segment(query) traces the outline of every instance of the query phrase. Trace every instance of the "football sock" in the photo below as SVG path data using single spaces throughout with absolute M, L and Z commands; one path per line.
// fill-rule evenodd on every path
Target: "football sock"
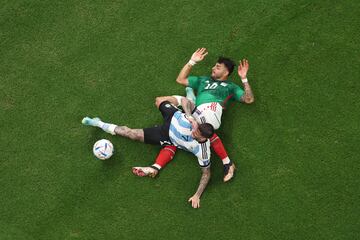
M 166 146 L 162 149 L 161 149 L 155 161 L 155 164 L 151 165 L 161 170 L 160 169 L 166 166 L 166 164 L 170 162 L 173 158 L 176 152 L 176 147 L 174 146 Z
M 93 126 L 96 126 L 101 128 L 104 124 L 105 123 L 101 121 L 100 118 L 96 118 L 98 117 L 92 119 Z
M 150 166 L 150 167 L 159 171 L 160 171 L 161 167 L 161 166 L 157 164 L 154 164 Z
M 106 132 L 112 134 L 112 135 L 116 135 L 115 130 L 115 129 L 117 126 L 118 125 L 107 123 L 103 123 L 102 126 L 98 126 L 101 128 Z
M 98 127 L 104 130 L 104 131 L 109 133 L 113 135 L 116 135 L 115 131 L 115 127 L 116 129 L 117 125 L 102 122 L 99 118 L 92 118 L 86 117 L 82 119 L 82 124 L 91 126 Z
M 100 128 L 104 130 L 104 131 L 113 135 L 116 135 L 115 130 L 115 128 L 118 126 L 113 124 L 107 123 L 105 123 L 100 120 L 100 118 L 93 118 L 91 122 L 93 126 L 99 127 Z
M 223 144 L 221 140 L 215 132 L 211 139 L 210 138 L 211 146 L 215 152 L 217 156 L 221 159 L 224 165 L 227 164 L 231 163 L 231 160 L 230 160 Z
M 193 90 L 191 87 L 186 87 L 186 98 L 194 103 L 196 102 L 196 98 Z

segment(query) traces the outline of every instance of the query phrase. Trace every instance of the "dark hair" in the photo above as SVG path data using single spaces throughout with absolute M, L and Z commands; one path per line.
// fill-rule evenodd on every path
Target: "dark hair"
M 212 125 L 208 123 L 201 123 L 203 124 L 199 124 L 198 128 L 202 136 L 206 138 L 210 138 L 212 137 L 214 133 L 214 129 Z
M 235 64 L 231 59 L 223 57 L 219 57 L 217 63 L 224 64 L 227 69 L 229 73 L 228 76 L 230 76 L 234 69 L 235 65 Z

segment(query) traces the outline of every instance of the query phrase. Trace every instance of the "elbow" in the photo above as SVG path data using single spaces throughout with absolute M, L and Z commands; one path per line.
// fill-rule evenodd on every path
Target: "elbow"
M 179 78 L 178 79 L 177 77 L 176 82 L 182 85 L 186 85 L 186 83 L 185 79 Z
M 156 97 L 155 100 L 155 104 L 157 108 L 159 108 L 161 103 L 164 101 L 164 97 Z
M 254 103 L 255 100 L 254 97 L 249 97 L 251 98 L 245 98 L 245 102 L 246 104 L 250 104 Z

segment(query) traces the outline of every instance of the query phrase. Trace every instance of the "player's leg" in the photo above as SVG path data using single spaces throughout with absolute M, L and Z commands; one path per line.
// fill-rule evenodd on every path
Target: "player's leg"
M 181 104 L 181 97 L 183 97 L 178 95 L 174 95 L 172 96 L 167 96 L 157 97 L 155 101 L 155 105 L 159 108 L 160 104 L 165 101 L 168 101 L 175 106 L 180 106 Z M 193 104 L 196 102 L 196 98 L 193 89 L 190 87 L 186 87 L 186 98 L 192 102 Z
M 142 129 L 133 129 L 129 128 L 126 126 L 116 126 L 115 130 L 114 131 L 116 134 L 130 139 L 133 140 L 137 141 L 144 142 L 144 130 Z
M 167 101 L 171 103 L 173 105 L 177 107 L 182 106 L 182 102 L 181 99 L 185 97 L 178 95 L 172 95 L 174 96 L 169 96 L 157 97 L 155 101 L 155 105 L 159 108 L 161 103 L 165 101 Z M 192 108 L 195 108 L 195 103 L 196 99 L 193 93 L 193 92 L 192 88 L 188 87 L 191 91 L 193 96 L 193 98 L 190 97 L 190 98 L 187 97 L 190 101 L 192 105 Z
M 158 143 L 164 147 L 159 153 L 153 165 L 149 167 L 133 167 L 133 173 L 138 176 L 146 176 L 155 177 L 158 173 L 167 163 L 171 161 L 176 151 L 176 147 L 171 144 L 169 137 L 169 128 L 172 117 L 178 109 L 173 106 L 170 101 L 174 97 L 157 97 L 155 103 L 158 108 L 162 114 L 165 123 L 161 126 L 150 128 L 144 128 L 145 143 Z
M 162 96 L 160 97 L 156 97 L 155 102 L 156 107 L 159 108 L 160 108 L 161 103 L 165 102 L 166 101 L 174 105 L 175 106 L 177 106 L 182 103 L 177 101 L 179 100 L 174 96 Z
M 176 147 L 171 145 L 172 146 L 168 145 L 161 149 L 156 159 L 154 164 L 149 167 L 133 167 L 132 171 L 135 175 L 143 177 L 145 176 L 154 177 L 158 174 L 161 169 L 167 165 L 173 158 L 176 152 Z
M 216 133 L 210 138 L 211 146 L 216 154 L 222 161 L 224 168 L 224 179 L 223 177 L 224 182 L 226 182 L 233 178 L 235 170 L 235 164 L 231 161 L 223 144 L 219 136 Z
M 196 98 L 193 90 L 191 87 L 186 87 L 186 98 L 194 103 L 196 102 Z
M 85 117 L 82 120 L 82 124 L 90 126 L 98 127 L 105 131 L 106 132 L 116 136 L 115 129 L 117 126 L 117 125 L 109 123 L 104 123 L 106 122 L 101 121 L 101 119 L 96 117 L 97 118 L 93 118 Z
M 114 124 L 102 122 L 100 118 L 92 118 L 87 117 L 83 118 L 82 123 L 85 125 L 97 127 L 101 128 L 104 131 L 113 135 L 118 135 L 134 140 L 144 142 L 144 133 L 143 129 L 133 129 L 129 128 L 126 126 L 118 126 Z
M 155 158 L 155 162 L 152 166 L 160 170 L 166 166 L 173 158 L 175 154 L 177 149 L 175 146 L 171 145 L 167 145 L 161 149 L 156 159 Z

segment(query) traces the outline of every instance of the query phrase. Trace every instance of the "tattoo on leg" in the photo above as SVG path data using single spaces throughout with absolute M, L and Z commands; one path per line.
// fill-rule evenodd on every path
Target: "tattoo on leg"
M 202 174 L 198 188 L 195 194 L 198 194 L 196 195 L 201 196 L 207 185 L 210 179 L 211 174 L 210 169 L 210 167 L 208 167 L 203 169 L 202 170 Z
M 115 132 L 116 134 L 130 139 L 133 140 L 144 142 L 144 133 L 143 129 L 133 129 L 129 128 L 126 126 L 118 126 L 115 128 Z

